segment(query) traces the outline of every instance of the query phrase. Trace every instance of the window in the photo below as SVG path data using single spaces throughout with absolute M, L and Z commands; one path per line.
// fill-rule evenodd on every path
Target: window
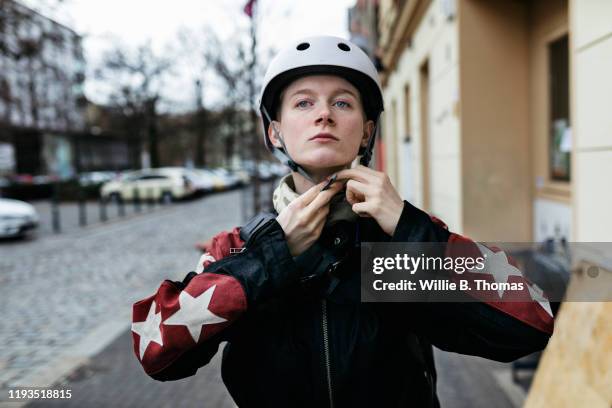
M 549 137 L 549 176 L 552 181 L 570 181 L 571 128 L 569 102 L 570 98 L 569 91 L 569 61 L 568 36 L 566 35 L 549 44 L 549 104 L 550 108 Z

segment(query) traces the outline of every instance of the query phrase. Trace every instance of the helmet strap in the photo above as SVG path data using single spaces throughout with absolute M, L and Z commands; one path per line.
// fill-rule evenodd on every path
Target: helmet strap
M 375 122 L 374 127 L 372 133 L 369 138 L 367 146 L 360 160 L 360 164 L 368 168 L 369 163 L 371 159 L 375 141 L 376 137 L 376 134 L 380 117 L 380 113 L 379 113 Z
M 293 171 L 297 172 L 314 184 L 316 183 L 307 171 L 293 160 L 290 156 L 286 147 L 283 137 L 271 118 L 265 107 L 262 107 L 262 111 L 271 125 L 274 133 L 282 145 L 282 150 L 272 144 L 272 153 L 278 160 L 289 167 Z M 369 138 L 367 147 L 364 152 L 360 160 L 360 164 L 368 168 L 368 166 L 372 156 L 380 115 L 379 113 L 374 125 L 372 133 Z
M 281 162 L 289 167 L 293 171 L 298 173 L 314 184 L 317 184 L 306 170 L 291 158 L 286 147 L 283 137 L 271 118 L 265 107 L 262 107 L 262 110 L 267 119 L 272 126 L 273 131 L 280 142 L 282 146 L 282 150 L 278 148 L 272 144 L 272 152 L 275 157 Z

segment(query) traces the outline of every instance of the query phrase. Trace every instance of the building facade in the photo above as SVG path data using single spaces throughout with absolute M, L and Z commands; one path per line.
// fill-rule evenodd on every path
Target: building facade
M 570 109 L 570 76 L 568 3 L 564 0 L 542 0 L 535 2 L 417 0 L 381 2 L 381 47 L 384 51 L 384 84 L 386 105 L 385 124 L 387 170 L 407 198 L 447 221 L 454 228 L 482 240 L 539 241 L 552 236 L 572 237 L 572 196 L 571 159 L 572 121 Z
M 80 36 L 72 30 L 12 0 L 0 0 L 0 173 L 54 174 L 67 177 L 73 173 L 71 137 L 85 130 L 85 99 L 83 93 L 83 85 L 85 78 L 85 64 Z
M 383 54 L 385 108 L 383 134 L 386 171 L 405 198 L 447 222 L 450 228 L 480 241 L 507 242 L 539 242 L 550 239 L 584 242 L 612 242 L 612 189 L 607 186 L 612 170 L 612 80 L 612 3 L 598 0 L 479 1 L 475 0 L 379 0 L 379 46 Z M 557 319 L 557 331 L 564 334 L 552 337 L 527 400 L 527 407 L 568 406 L 608 407 L 612 402 L 612 340 L 610 323 L 611 303 L 564 303 Z M 574 259 L 569 291 L 599 290 L 600 298 L 612 299 L 612 262 L 601 246 L 595 246 Z M 580 271 L 597 269 L 597 280 Z

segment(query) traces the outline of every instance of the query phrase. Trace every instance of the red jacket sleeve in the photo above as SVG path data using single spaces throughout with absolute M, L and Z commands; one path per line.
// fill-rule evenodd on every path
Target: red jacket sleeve
M 183 282 L 164 281 L 155 294 L 134 304 L 132 330 L 134 352 L 148 374 L 158 373 L 173 363 L 186 351 L 218 335 L 234 321 L 246 310 L 247 304 L 246 297 L 239 281 L 230 275 L 211 272 L 204 272 L 204 268 L 229 256 L 231 248 L 241 248 L 243 243 L 239 237 L 239 229 L 236 228 L 230 232 L 222 232 L 214 237 L 206 253 L 200 258 L 198 275 L 191 272 Z
M 164 281 L 155 294 L 134 304 L 132 324 L 133 345 L 135 354 L 147 374 L 158 380 L 173 380 L 195 374 L 198 368 L 208 363 L 217 351 L 220 342 L 230 339 L 241 317 L 248 308 L 266 301 L 298 280 L 298 270 L 290 254 L 280 225 L 273 219 L 261 228 L 257 242 L 248 248 L 244 248 L 244 242 L 239 238 L 239 228 L 216 235 L 198 264 L 198 273 L 190 272 L 183 282 Z
M 477 273 L 467 271 L 459 277 L 467 281 L 483 280 L 489 282 L 521 282 L 523 289 L 519 291 L 494 291 L 482 292 L 471 290 L 464 292 L 464 302 L 431 302 L 407 305 L 417 330 L 427 337 L 431 343 L 444 350 L 480 356 L 501 361 L 509 361 L 544 348 L 553 331 L 554 319 L 552 308 L 544 293 L 524 276 L 513 259 L 498 248 L 485 246 L 458 234 L 449 231 L 447 226 L 440 220 L 405 202 L 404 208 L 391 242 L 439 242 L 446 243 L 443 257 L 468 257 L 475 258 L 483 256 L 494 262 L 487 262 L 485 268 Z M 452 279 L 460 279 L 457 274 L 451 273 Z

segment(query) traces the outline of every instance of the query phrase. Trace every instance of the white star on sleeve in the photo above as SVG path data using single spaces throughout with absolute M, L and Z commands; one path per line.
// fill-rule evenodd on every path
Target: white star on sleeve
M 206 252 L 200 258 L 197 265 L 196 264 L 196 268 L 195 272 L 198 274 L 202 273 L 204 269 L 204 263 L 208 261 L 209 262 L 215 262 L 216 260 L 210 253 Z
M 486 259 L 485 263 L 485 267 L 482 271 L 475 268 L 471 269 L 470 272 L 476 273 L 491 274 L 496 283 L 506 283 L 509 276 L 522 276 L 521 271 L 508 262 L 506 255 L 503 251 L 494 252 L 485 246 L 479 243 L 476 243 L 477 247 Z M 501 300 L 504 292 L 504 288 L 498 289 L 498 294 Z
M 191 296 L 188 292 L 182 291 L 179 296 L 179 301 L 180 309 L 163 322 L 164 325 L 182 325 L 186 326 L 194 341 L 197 343 L 200 337 L 204 325 L 220 323 L 227 320 L 214 314 L 208 308 L 215 289 L 217 285 L 213 285 L 204 292 L 196 297 Z
M 161 312 L 156 314 L 155 313 L 156 304 L 154 300 L 151 304 L 146 320 L 141 322 L 132 322 L 132 331 L 140 336 L 139 343 L 139 356 L 141 361 L 148 346 L 151 342 L 155 342 L 162 346 L 163 344 L 160 327 L 161 319 Z
M 549 301 L 544 297 L 543 292 L 536 284 L 530 285 L 528 284 L 526 285 L 533 300 L 539 303 L 542 308 L 553 318 L 553 314 L 550 305 Z

